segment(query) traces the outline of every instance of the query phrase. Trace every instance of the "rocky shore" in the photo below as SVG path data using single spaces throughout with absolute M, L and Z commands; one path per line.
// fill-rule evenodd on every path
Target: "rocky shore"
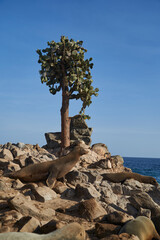
M 8 143 L 4 145 L 0 145 L 0 240 L 7 239 L 45 239 L 49 240 L 54 239 L 94 239 L 92 240 L 105 239 L 115 240 L 122 239 L 138 239 L 138 237 L 124 233 L 119 235 L 119 231 L 126 222 L 140 216 L 146 216 L 153 221 L 159 234 L 160 234 L 160 186 L 155 186 L 150 184 L 142 183 L 133 179 L 128 179 L 121 183 L 114 183 L 104 179 L 103 174 L 109 172 L 131 172 L 131 170 L 124 167 L 123 162 L 123 158 L 119 156 L 112 156 L 105 144 L 95 144 L 90 148 L 88 153 L 82 156 L 80 162 L 65 176 L 66 182 L 58 181 L 53 189 L 50 189 L 45 182 L 33 182 L 27 183 L 4 176 L 7 173 L 18 170 L 31 164 L 49 161 L 53 161 L 58 158 L 60 152 L 58 147 L 50 149 L 42 148 L 37 145 L 33 145 L 20 143 L 14 144 Z

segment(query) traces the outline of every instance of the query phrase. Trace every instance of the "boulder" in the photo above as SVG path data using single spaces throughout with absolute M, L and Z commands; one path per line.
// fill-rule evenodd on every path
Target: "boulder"
M 109 151 L 108 150 L 107 146 L 105 144 L 101 143 L 97 143 L 93 145 L 92 146 L 92 151 L 96 152 L 96 153 L 102 157 L 107 157 L 105 156 L 110 157 L 111 156 Z
M 65 178 L 67 181 L 69 183 L 75 186 L 78 184 L 88 182 L 88 176 L 86 174 L 76 170 L 74 170 L 66 174 Z
M 17 157 L 25 154 L 25 152 L 18 148 L 19 147 L 14 146 L 11 151 L 12 151 L 12 153 L 15 159 Z
M 99 217 L 103 216 L 107 214 L 106 210 L 102 207 L 100 203 L 98 202 L 93 198 L 91 198 L 91 199 L 83 201 L 79 203 L 79 210 L 80 216 L 81 216 L 86 219 L 90 221 L 91 221 Z
M 26 166 L 26 159 L 29 157 L 25 154 L 18 156 L 14 159 L 14 163 L 19 164 L 19 165 L 21 168 Z
M 19 232 L 33 232 L 37 229 L 40 224 L 39 220 L 33 217 L 27 216 L 26 217 L 22 217 L 19 221 L 15 222 L 17 223 L 15 224 L 18 229 Z
M 4 149 L 0 151 L 0 158 L 3 158 L 8 160 L 11 161 L 13 160 L 13 156 L 10 150 L 4 148 Z
M 111 187 L 114 194 L 121 195 L 123 194 L 122 186 L 121 183 L 114 183 L 110 182 Z
M 47 142 L 47 148 L 56 148 L 60 147 L 61 141 L 61 132 L 48 132 L 50 133 L 45 133 L 45 137 Z
M 73 117 L 71 117 L 70 128 L 73 129 L 88 129 L 88 127 L 85 120 L 80 116 L 82 115 L 76 115 Z
M 103 178 L 97 170 L 91 170 L 87 171 L 83 171 L 84 174 L 88 176 L 88 181 L 93 184 L 97 184 L 96 185 L 101 183 L 101 182 Z
M 143 208 L 152 210 L 151 211 L 152 218 L 153 217 L 159 215 L 160 215 L 160 208 L 152 199 L 147 193 L 141 193 L 143 192 L 139 193 L 130 197 L 129 200 L 132 205 L 138 210 L 142 207 Z
M 21 169 L 19 165 L 13 162 L 10 162 L 7 167 L 7 171 L 17 171 Z
M 115 169 L 116 168 L 120 170 L 120 169 L 124 169 L 123 162 L 124 164 L 124 162 L 123 158 L 119 155 L 114 155 L 116 156 L 111 156 L 110 160 L 111 162 L 112 168 Z
M 76 197 L 80 198 L 81 199 L 85 199 L 96 198 L 96 199 L 100 197 L 101 195 L 91 183 L 84 183 L 86 184 L 82 183 L 84 184 L 79 184 L 77 185 L 75 190 L 76 192 Z
M 103 198 L 104 200 L 105 198 L 105 202 L 110 203 L 112 203 L 117 204 L 117 200 L 118 198 L 116 194 L 114 194 L 111 186 L 108 181 L 101 181 L 103 182 L 99 185 L 101 186 L 97 185 L 96 188 Z
M 76 140 L 81 141 L 81 140 L 85 142 L 85 144 L 89 145 L 91 144 L 91 140 L 92 128 L 88 128 L 88 127 L 85 121 L 80 115 L 75 115 L 77 116 L 71 117 L 70 126 L 70 136 L 71 144 L 73 144 Z M 46 137 L 47 145 L 44 147 L 47 149 L 59 148 L 61 144 L 61 132 L 48 132 L 50 133 L 45 133 L 45 139 Z
M 58 225 L 58 221 L 54 220 L 52 220 L 50 221 L 39 228 L 38 233 L 42 234 L 46 234 L 54 231 L 59 227 L 57 227 Z
M 33 188 L 31 190 L 34 196 L 35 196 L 35 200 L 36 200 L 40 202 L 45 202 L 53 199 L 57 197 L 57 195 L 55 191 L 46 186 L 41 187 Z
M 9 204 L 12 209 L 14 209 L 22 214 L 22 215 L 27 216 L 31 216 L 36 218 L 40 220 L 51 220 L 55 214 L 55 210 L 51 209 L 52 208 L 47 208 L 47 209 L 42 206 L 38 206 L 37 208 L 33 202 L 29 200 L 21 194 L 19 192 L 13 199 L 9 200 Z
M 15 145 L 22 150 L 27 146 L 23 143 L 21 142 L 20 142 L 19 142 Z
M 89 150 L 88 153 L 80 157 L 82 158 L 80 158 L 81 160 L 80 164 L 83 166 L 83 165 L 86 166 L 88 164 L 91 169 L 93 167 L 93 163 L 94 163 L 100 160 L 101 158 L 101 156 L 100 156 L 96 153 L 93 151 Z
M 111 213 L 106 215 L 104 218 L 104 220 L 112 224 L 122 225 L 126 222 L 130 220 L 134 219 L 134 217 L 130 215 L 127 214 L 127 213 L 119 211 L 115 211 Z
M 68 188 L 65 184 L 59 181 L 57 181 L 54 187 L 54 191 L 59 194 L 61 194 L 65 192 Z
M 112 167 L 112 165 L 110 159 L 102 159 L 96 162 L 91 164 L 90 167 L 97 168 L 107 169 L 111 169 Z

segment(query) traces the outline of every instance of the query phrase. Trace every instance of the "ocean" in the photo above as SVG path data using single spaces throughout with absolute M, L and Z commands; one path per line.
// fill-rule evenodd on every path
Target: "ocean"
M 134 172 L 144 175 L 152 176 L 156 178 L 157 182 L 160 183 L 160 158 L 147 158 L 129 157 L 123 157 L 124 161 L 124 166 L 129 168 Z

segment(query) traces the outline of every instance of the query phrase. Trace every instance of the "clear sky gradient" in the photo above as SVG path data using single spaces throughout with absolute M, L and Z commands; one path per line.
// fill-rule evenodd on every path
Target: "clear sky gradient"
M 13 142 L 20 142 L 43 145 L 45 144 L 44 132 L 60 131 L 60 118 L 61 94 L 54 96 L 49 93 L 48 87 L 40 82 L 38 58 L 37 49 L 47 48 L 47 42 L 52 40 L 59 41 L 61 34 L 77 40 L 84 40 L 84 46 L 88 51 L 86 57 L 92 57 L 94 65 L 92 72 L 94 86 L 99 88 L 99 97 L 93 97 L 93 103 L 85 112 L 91 116 L 91 120 L 87 121 L 88 125 L 93 128 L 92 143 L 103 142 L 108 146 L 112 155 L 119 154 L 123 156 L 160 157 L 160 0 L 80 0 L 56 0 L 30 0 L 26 1 L 18 0 L 0 0 L 0 143 Z M 70 116 L 78 114 L 81 105 L 80 101 L 72 101 L 70 103 Z

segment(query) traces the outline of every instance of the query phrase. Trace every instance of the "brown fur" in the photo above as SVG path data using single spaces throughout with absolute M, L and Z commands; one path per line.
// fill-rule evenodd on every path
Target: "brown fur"
M 156 230 L 154 225 L 152 221 L 148 218 L 144 216 L 140 216 L 135 219 L 128 222 L 122 227 L 119 234 L 124 233 L 133 234 L 139 237 L 140 240 L 152 240 L 153 238 L 156 239 L 160 239 L 160 237 Z
M 80 146 L 76 146 L 70 153 L 65 156 L 60 157 L 60 158 L 53 161 L 44 162 L 42 163 L 32 164 L 28 166 L 21 169 L 21 170 L 10 173 L 10 174 L 7 175 L 12 178 L 19 179 L 26 182 L 34 182 L 44 180 L 46 180 L 47 185 L 51 188 L 55 185 L 56 179 L 58 179 L 64 177 L 75 165 L 80 159 L 80 156 L 87 153 L 89 151 L 84 147 Z
M 154 177 L 141 175 L 137 173 L 129 172 L 121 172 L 117 173 L 106 173 L 102 175 L 104 180 L 106 180 L 117 183 L 119 182 L 123 183 L 126 179 L 134 179 L 140 182 L 145 183 L 146 183 L 158 186 L 158 184 L 155 178 Z

